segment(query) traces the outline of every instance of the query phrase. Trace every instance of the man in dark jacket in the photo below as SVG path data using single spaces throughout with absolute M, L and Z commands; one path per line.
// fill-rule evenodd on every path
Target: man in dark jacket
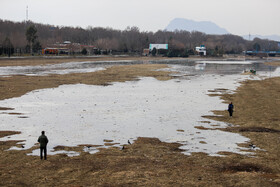
M 41 136 L 39 136 L 38 141 L 40 144 L 40 156 L 42 161 L 43 157 L 43 151 L 44 153 L 44 158 L 46 161 L 47 157 L 47 147 L 48 139 L 46 135 L 45 137 L 45 133 L 43 130 L 41 133 Z
M 232 117 L 234 105 L 233 106 L 232 101 L 228 106 L 228 110 L 230 117 Z

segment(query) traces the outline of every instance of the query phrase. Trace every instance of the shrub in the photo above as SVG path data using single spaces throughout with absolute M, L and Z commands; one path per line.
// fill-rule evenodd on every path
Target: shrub
M 83 48 L 81 52 L 84 56 L 85 55 L 88 53 L 86 48 Z

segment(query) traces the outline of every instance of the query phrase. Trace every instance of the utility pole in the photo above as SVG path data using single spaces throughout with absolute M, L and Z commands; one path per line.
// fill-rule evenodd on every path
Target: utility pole
M 26 8 L 26 22 L 28 22 L 28 5 Z

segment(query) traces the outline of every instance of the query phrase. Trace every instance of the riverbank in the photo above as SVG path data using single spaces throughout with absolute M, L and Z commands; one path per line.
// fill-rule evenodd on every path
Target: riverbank
M 277 62 L 279 66 L 279 61 L 280 57 L 271 57 L 264 59 L 257 57 L 252 56 L 234 55 L 224 55 L 224 57 L 211 57 L 195 56 L 191 56 L 187 58 L 180 58 L 176 57 L 172 58 L 165 57 L 141 56 L 128 56 L 124 55 L 118 56 L 113 56 L 107 55 L 109 56 L 33 56 L 24 56 L 26 57 L 17 56 L 9 58 L 7 57 L 0 57 L 0 67 L 9 66 L 25 66 L 46 65 L 50 65 L 71 62 L 81 62 L 88 61 L 92 62 L 107 61 L 147 61 L 147 62 L 151 61 L 174 60 L 174 59 L 179 60 L 234 60 L 243 61 L 247 60 L 260 61 L 267 61 L 267 64 L 270 65 L 270 62 L 273 66 Z
M 45 186 L 133 186 L 141 185 L 146 186 L 276 186 L 280 185 L 279 157 L 279 124 L 279 99 L 280 77 L 258 81 L 247 81 L 242 84 L 233 95 L 224 94 L 220 97 L 227 103 L 231 100 L 235 106 L 234 118 L 228 118 L 227 111 L 215 111 L 219 116 L 205 116 L 205 117 L 238 125 L 223 130 L 239 133 L 250 138 L 251 142 L 243 146 L 248 148 L 251 143 L 262 150 L 251 150 L 257 154 L 252 157 L 227 152 L 221 153 L 227 157 L 211 157 L 204 153 L 194 153 L 190 156 L 183 155 L 179 149 L 181 145 L 177 143 L 165 143 L 153 138 L 139 138 L 131 145 L 125 145 L 123 150 L 116 148 L 102 149 L 97 153 L 92 155 L 82 151 L 85 145 L 73 148 L 60 146 L 56 149 L 80 151 L 81 155 L 77 157 L 68 157 L 64 155 L 49 156 L 47 161 L 42 161 L 36 156 L 25 156 L 39 146 L 36 146 L 29 150 L 21 151 L 4 151 L 12 146 L 16 145 L 16 141 L 0 142 L 0 186 L 32 186 L 36 185 Z M 166 68 L 166 65 L 157 65 L 145 64 L 143 65 L 115 66 L 103 71 L 90 73 L 62 75 L 54 75 L 43 77 L 16 76 L 0 78 L 1 94 L 1 99 L 18 97 L 32 90 L 37 89 L 56 87 L 63 84 L 73 84 L 82 83 L 86 84 L 107 85 L 112 82 L 133 80 L 140 76 L 150 76 L 162 80 L 171 79 L 170 72 L 153 70 Z M 17 132 L 5 132 L 1 131 L 0 138 Z
M 78 57 L 72 56 L 42 56 L 38 57 L 28 57 L 8 58 L 0 58 L 0 67 L 9 66 L 27 66 L 44 65 L 48 65 L 64 63 L 71 62 L 81 62 L 88 61 L 92 62 L 107 61 L 141 61 L 158 60 L 162 60 L 169 59 L 166 57 L 143 57 L 123 56 L 88 56 L 90 57 L 84 56 L 76 56 Z

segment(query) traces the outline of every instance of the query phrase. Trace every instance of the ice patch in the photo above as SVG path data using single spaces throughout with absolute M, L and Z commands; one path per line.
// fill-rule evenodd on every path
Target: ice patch
M 158 81 L 152 78 L 143 78 L 139 81 L 134 81 L 122 83 L 115 83 L 109 86 L 73 85 L 64 85 L 57 88 L 39 90 L 35 90 L 21 97 L 4 100 L 0 101 L 0 107 L 16 108 L 12 111 L 8 110 L 0 114 L 1 130 L 21 131 L 23 133 L 2 138 L 0 140 L 25 140 L 20 142 L 21 148 L 16 147 L 10 148 L 18 150 L 28 149 L 34 146 L 41 131 L 45 130 L 49 139 L 48 154 L 60 154 L 65 153 L 72 157 L 80 153 L 63 151 L 54 151 L 54 147 L 61 145 L 65 146 L 92 145 L 102 145 L 98 147 L 84 147 L 84 151 L 95 153 L 101 148 L 107 148 L 105 140 L 111 140 L 112 146 L 121 148 L 128 140 L 132 141 L 140 137 L 155 137 L 166 142 L 178 142 L 184 144 L 181 148 L 185 150 L 185 155 L 194 152 L 204 152 L 217 157 L 219 151 L 225 151 L 243 154 L 250 154 L 236 144 L 245 143 L 250 139 L 237 134 L 215 130 L 204 130 L 195 128 L 195 126 L 202 126 L 208 128 L 217 126 L 224 127 L 232 125 L 202 118 L 203 115 L 212 115 L 211 110 L 224 110 L 228 107 L 217 97 L 208 97 L 209 90 L 229 89 L 226 92 L 231 93 L 239 86 L 241 81 L 248 79 L 260 80 L 269 77 L 280 75 L 280 68 L 265 66 L 261 64 L 251 65 L 264 71 L 257 71 L 257 76 L 241 75 L 242 70 L 250 66 L 242 65 L 211 65 L 186 65 L 169 65 L 171 70 L 175 71 L 178 79 L 167 81 Z M 78 67 L 80 72 L 89 71 L 98 67 L 89 62 L 81 62 L 52 66 L 49 70 L 56 73 L 64 73 L 76 71 Z M 49 68 L 35 67 L 36 75 L 48 74 Z M 21 67 L 15 67 L 15 74 L 32 74 L 33 70 L 29 72 L 25 70 L 21 71 Z M 38 148 L 30 155 L 39 155 Z M 10 115 L 9 112 L 18 113 L 18 115 Z M 0 74 L 4 72 L 0 67 Z M 100 68 L 108 66 L 103 64 Z M 209 121 L 203 124 L 205 120 Z
M 134 140 L 138 137 L 155 137 L 166 142 L 184 142 L 182 148 L 186 150 L 184 153 L 189 154 L 193 152 L 204 152 L 210 155 L 216 155 L 221 151 L 226 151 L 245 154 L 237 144 L 249 141 L 249 139 L 237 134 L 215 130 L 201 130 L 194 127 L 197 126 L 202 126 L 205 119 L 200 116 L 205 115 L 212 115 L 211 109 L 221 110 L 226 109 L 227 105 L 222 103 L 218 97 L 209 97 L 207 94 L 209 89 L 226 87 L 234 89 L 239 85 L 233 84 L 239 76 L 236 76 L 203 75 L 205 76 L 195 77 L 191 80 L 181 80 L 159 81 L 152 78 L 143 78 L 139 81 L 134 82 L 116 83 L 110 86 L 95 86 L 79 84 L 77 85 L 64 85 L 57 88 L 39 90 L 31 92 L 19 98 L 8 99 L 0 102 L 0 106 L 4 107 L 7 106 L 15 108 L 14 112 L 22 113 L 29 118 L 21 118 L 6 114 L 1 115 L 1 125 L 0 130 L 14 130 L 23 132 L 20 134 L 11 136 L 10 140 L 26 140 L 24 149 L 28 149 L 34 146 L 41 131 L 45 130 L 49 139 L 48 150 L 49 154 L 61 153 L 61 151 L 54 151 L 53 148 L 59 145 L 68 146 L 75 146 L 84 144 L 97 145 L 104 145 L 104 140 L 112 140 L 116 147 L 122 147 L 129 140 Z M 84 150 L 94 153 L 99 149 L 92 146 L 90 149 L 85 148 Z M 35 150 L 31 155 L 38 155 L 38 150 Z M 210 124 L 218 124 L 215 121 L 209 120 Z M 200 144 L 201 137 L 206 144 Z M 220 122 L 221 126 L 225 127 L 228 125 Z M 9 140 L 5 137 L 0 139 L 3 141 Z M 184 132 L 177 132 L 180 128 Z M 70 151 L 69 155 L 74 155 Z
M 198 61 L 195 63 L 202 64 L 234 64 L 232 65 L 236 64 L 240 64 L 238 65 L 243 64 L 251 64 L 255 62 L 253 61 Z
M 98 71 L 103 70 L 107 67 L 103 65 L 101 67 L 100 64 L 91 62 L 68 62 L 70 63 L 55 64 L 51 65 L 25 66 L 14 66 L 0 67 L 0 77 L 5 77 L 15 75 L 39 76 L 44 76 L 52 74 L 59 74 L 80 73 L 86 73 Z

